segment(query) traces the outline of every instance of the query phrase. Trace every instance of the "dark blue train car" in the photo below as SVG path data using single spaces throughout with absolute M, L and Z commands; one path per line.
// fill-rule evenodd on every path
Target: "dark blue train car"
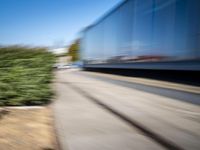
M 126 0 L 113 9 L 92 25 L 83 31 L 83 36 L 81 42 L 81 54 L 85 68 L 113 68 L 144 69 L 180 70 L 187 70 L 200 71 L 200 0 Z

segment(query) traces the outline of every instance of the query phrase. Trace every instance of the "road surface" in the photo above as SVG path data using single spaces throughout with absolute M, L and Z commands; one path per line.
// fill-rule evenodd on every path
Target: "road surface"
M 161 81 L 147 79 L 126 77 L 121 76 L 90 72 L 85 72 L 77 70 L 69 69 L 67 70 L 60 70 L 56 72 L 55 89 L 57 94 L 55 102 L 53 106 L 58 136 L 62 149 L 67 150 L 126 150 L 139 149 L 143 150 L 170 149 L 181 149 L 196 150 L 200 149 L 200 117 L 199 96 L 200 92 L 199 87 L 184 85 Z

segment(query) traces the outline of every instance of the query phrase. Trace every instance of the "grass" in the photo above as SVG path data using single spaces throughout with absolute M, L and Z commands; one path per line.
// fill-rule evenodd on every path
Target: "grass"
M 50 85 L 53 77 L 52 68 L 53 63 L 54 65 L 55 58 L 53 54 L 49 53 L 46 49 L 42 48 L 37 48 L 15 47 L 5 47 L 0 49 L 0 106 L 10 106 L 33 105 L 41 105 L 46 104 L 49 102 L 52 95 L 53 94 Z

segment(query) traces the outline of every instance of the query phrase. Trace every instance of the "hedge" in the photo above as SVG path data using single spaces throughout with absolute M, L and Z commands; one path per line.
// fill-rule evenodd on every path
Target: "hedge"
M 1 47 L 0 50 L 0 106 L 7 106 L 36 105 L 40 105 L 47 104 L 50 100 L 53 93 L 50 87 L 50 84 L 53 78 L 52 67 L 55 61 L 54 55 L 50 53 L 44 48 L 34 48 L 18 47 Z

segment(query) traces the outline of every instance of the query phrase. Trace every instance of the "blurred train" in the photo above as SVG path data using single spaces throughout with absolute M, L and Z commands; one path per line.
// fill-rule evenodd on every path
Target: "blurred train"
M 81 54 L 83 62 L 83 67 L 88 68 L 103 68 L 138 69 L 174 70 L 195 71 L 200 71 L 200 0 L 125 0 L 98 20 L 95 23 L 84 30 L 81 42 Z

